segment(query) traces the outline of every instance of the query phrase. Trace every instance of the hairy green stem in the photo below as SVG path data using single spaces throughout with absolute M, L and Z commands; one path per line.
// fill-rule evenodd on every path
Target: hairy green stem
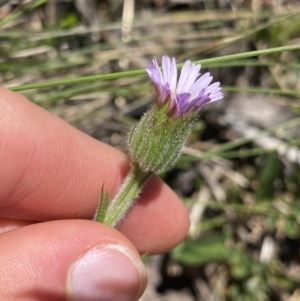
M 152 172 L 148 172 L 146 173 L 140 170 L 137 166 L 133 166 L 131 170 L 125 179 L 125 180 L 117 194 L 112 201 L 109 207 L 105 216 L 104 223 L 113 227 L 116 227 L 118 224 L 124 217 L 134 203 L 134 202 L 139 195 L 144 185 L 149 178 L 152 174 Z

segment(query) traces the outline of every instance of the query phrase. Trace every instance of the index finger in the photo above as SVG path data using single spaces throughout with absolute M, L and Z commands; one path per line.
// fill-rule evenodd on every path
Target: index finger
M 0 88 L 0 156 L 1 160 L 0 179 L 0 217 L 37 221 L 42 221 L 58 219 L 78 218 L 91 219 L 97 206 L 101 186 L 104 182 L 112 198 L 129 169 L 129 162 L 127 157 L 117 150 L 86 135 L 40 107 L 33 104 L 19 94 Z M 184 236 L 188 227 L 188 214 L 178 197 L 157 177 L 153 177 L 147 185 L 140 199 L 122 223 L 120 229 L 136 246 L 140 251 L 155 252 L 165 251 L 179 242 Z

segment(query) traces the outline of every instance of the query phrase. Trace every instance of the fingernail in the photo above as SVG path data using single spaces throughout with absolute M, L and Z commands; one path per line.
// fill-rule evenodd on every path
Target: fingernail
M 89 251 L 73 264 L 69 273 L 68 284 L 68 288 L 71 296 L 70 300 L 85 301 L 93 301 L 97 300 L 106 301 L 130 301 L 137 300 L 144 290 L 146 283 L 146 274 L 144 266 L 140 259 L 129 250 L 123 246 L 119 245 L 108 244 L 108 245 L 97 246 Z

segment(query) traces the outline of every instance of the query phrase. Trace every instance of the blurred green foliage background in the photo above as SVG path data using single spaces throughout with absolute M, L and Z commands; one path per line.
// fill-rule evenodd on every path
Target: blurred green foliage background
M 300 240 L 299 233 L 300 211 L 299 197 L 300 193 L 300 103 L 299 99 L 300 91 L 299 50 L 263 55 L 220 63 L 203 64 L 203 68 L 209 71 L 224 87 L 225 99 L 202 110 L 177 167 L 161 176 L 183 199 L 190 211 L 191 225 L 188 237 L 180 245 L 151 265 L 153 259 L 149 259 L 149 269 L 155 269 L 154 275 L 142 300 L 232 300 L 243 301 L 252 300 L 291 301 L 300 300 Z M 52 112 L 88 134 L 126 152 L 126 135 L 130 127 L 143 113 L 154 97 L 154 88 L 143 70 L 155 55 L 158 59 L 164 54 L 175 56 L 180 63 L 188 59 L 195 61 L 224 55 L 291 45 L 300 44 L 300 2 L 290 0 L 236 0 L 232 1 L 218 0 L 124 0 L 74 0 L 4 1 L 0 2 L 0 84 L 21 92 L 34 102 Z M 29 89 L 28 84 L 45 83 L 51 81 L 52 85 Z M 86 79 L 86 77 L 107 74 L 106 80 Z M 78 78 L 80 82 L 64 84 L 61 80 Z

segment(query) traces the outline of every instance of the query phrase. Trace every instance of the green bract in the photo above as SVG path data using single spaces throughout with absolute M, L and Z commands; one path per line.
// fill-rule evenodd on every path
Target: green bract
M 129 135 L 129 151 L 131 162 L 145 172 L 151 172 L 160 173 L 173 166 L 180 157 L 182 149 L 190 131 L 193 122 L 195 118 L 195 114 L 191 113 L 181 115 L 175 119 L 169 111 L 169 103 L 166 102 L 160 106 L 156 101 L 147 113 L 146 112 L 138 123 L 134 125 Z

